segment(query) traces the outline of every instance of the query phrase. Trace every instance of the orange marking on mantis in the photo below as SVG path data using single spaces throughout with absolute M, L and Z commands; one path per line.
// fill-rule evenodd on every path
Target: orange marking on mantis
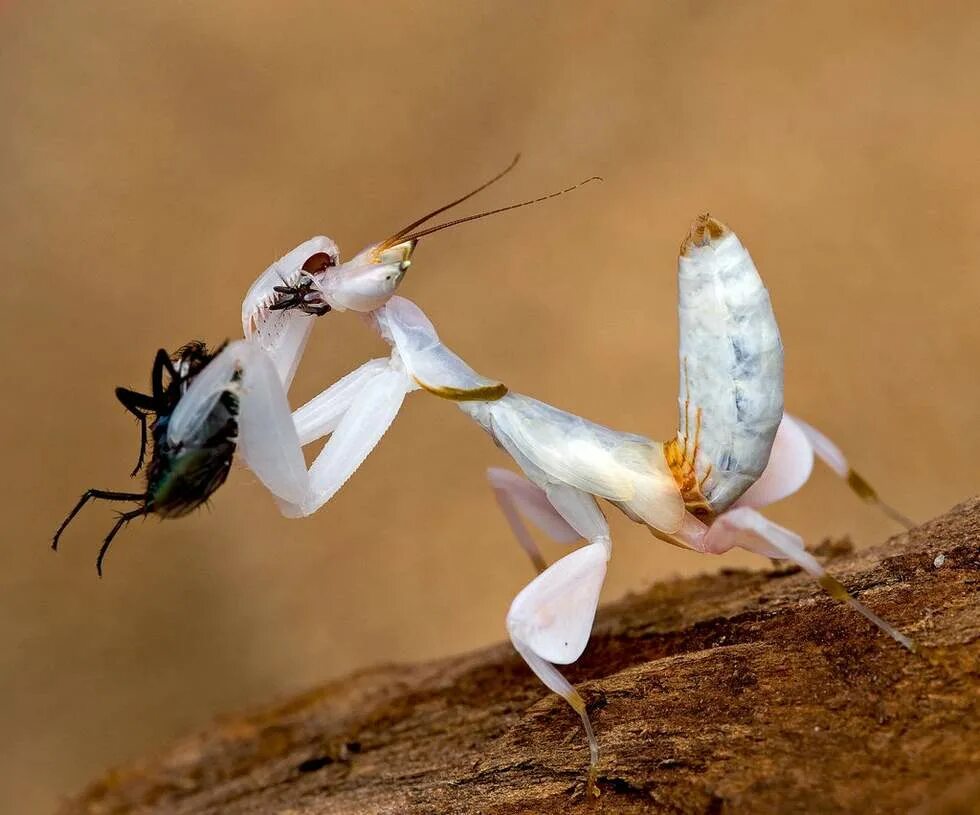
M 691 457 L 692 469 L 696 468 L 698 453 L 699 453 L 700 435 L 702 423 L 702 410 L 699 406 L 696 411 L 696 425 L 694 446 L 694 450 Z
M 685 393 L 684 422 L 683 432 L 684 438 L 683 458 L 686 459 L 687 455 L 689 434 L 689 421 L 690 393 L 687 363 L 687 358 L 685 357 L 683 362 Z
M 688 433 L 685 429 L 683 446 L 676 437 L 664 443 L 665 460 L 672 474 L 684 501 L 686 510 L 703 520 L 711 520 L 715 514 L 704 494 L 702 488 L 712 471 L 710 463 L 705 473 L 700 479 L 697 473 L 697 458 L 699 450 L 702 419 L 702 408 L 696 408 L 696 424 L 693 455 L 688 455 Z M 685 423 L 689 420 L 686 416 Z

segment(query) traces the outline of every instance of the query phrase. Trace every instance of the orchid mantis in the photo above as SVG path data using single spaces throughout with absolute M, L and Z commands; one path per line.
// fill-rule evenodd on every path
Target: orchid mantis
M 369 405 L 389 424 L 406 393 L 419 388 L 459 404 L 517 464 L 524 477 L 494 467 L 487 473 L 506 519 L 540 573 L 513 601 L 506 619 L 512 644 L 543 683 L 566 700 L 580 716 L 590 747 L 590 787 L 598 764 L 598 745 L 583 699 L 556 666 L 577 661 L 588 641 L 612 546 L 610 531 L 596 500 L 602 498 L 665 541 L 714 555 L 739 547 L 767 557 L 788 559 L 813 576 L 834 598 L 846 602 L 905 647 L 914 650 L 914 643 L 853 597 L 804 549 L 801 537 L 767 520 L 757 510 L 798 490 L 809 478 L 815 453 L 868 499 L 876 496 L 864 480 L 855 475 L 836 446 L 804 422 L 783 413 L 783 350 L 769 297 L 750 256 L 733 232 L 714 218 L 702 216 L 683 243 L 679 262 L 681 354 L 680 427 L 676 436 L 665 443 L 607 428 L 523 395 L 509 392 L 500 381 L 479 375 L 443 344 L 421 308 L 398 296 L 367 316 L 377 332 L 393 348 L 389 361 L 371 361 L 292 415 L 302 442 L 311 441 L 328 426 L 319 417 L 343 415 L 341 425 Z M 521 520 L 522 514 L 560 543 L 585 539 L 587 544 L 547 566 Z M 384 405 L 365 394 L 384 376 L 393 382 Z M 344 436 L 344 449 L 357 443 L 358 429 Z M 282 495 L 283 487 L 268 482 L 269 489 Z M 329 459 L 333 438 L 321 454 Z
M 869 485 L 851 469 L 840 450 L 814 428 L 784 413 L 782 344 L 768 294 L 747 251 L 732 231 L 711 216 L 699 217 L 682 245 L 679 260 L 681 380 L 678 433 L 666 442 L 611 429 L 507 389 L 501 381 L 481 375 L 447 347 L 421 309 L 396 294 L 421 237 L 465 221 L 550 198 L 576 188 L 423 229 L 427 220 L 476 194 L 509 170 L 494 179 L 341 263 L 336 243 L 322 235 L 305 242 L 268 268 L 251 287 L 241 307 L 244 336 L 213 355 L 202 350 L 169 366 L 171 382 L 163 384 L 164 360 L 155 365 L 152 397 L 126 391 L 124 404 L 145 422 L 152 415 L 154 440 L 182 481 L 178 513 L 162 498 L 173 485 L 167 479 L 141 493 L 86 492 L 54 539 L 91 497 L 142 502 L 113 528 L 99 555 L 99 566 L 113 536 L 127 519 L 154 512 L 168 518 L 197 506 L 222 484 L 236 448 L 288 517 L 309 515 L 324 505 L 361 465 L 394 420 L 406 395 L 420 389 L 456 403 L 511 457 L 524 476 L 494 467 L 487 474 L 507 522 L 540 573 L 515 597 L 507 615 L 507 631 L 516 650 L 546 687 L 561 695 L 580 716 L 590 748 L 589 784 L 593 787 L 600 751 L 583 698 L 556 667 L 577 661 L 587 645 L 612 548 L 610 530 L 597 501 L 601 498 L 666 542 L 715 555 L 736 547 L 798 564 L 834 598 L 846 602 L 906 648 L 915 644 L 848 593 L 805 549 L 801 537 L 767 520 L 758 510 L 798 490 L 809 477 L 816 454 L 865 499 L 881 503 Z M 391 348 L 389 357 L 369 360 L 294 412 L 286 396 L 309 338 L 314 317 L 330 310 L 358 311 Z M 584 539 L 586 544 L 547 566 L 522 520 L 522 515 L 562 544 Z M 198 489 L 197 453 L 204 454 L 216 476 Z M 301 448 L 326 436 L 328 440 L 308 469 Z

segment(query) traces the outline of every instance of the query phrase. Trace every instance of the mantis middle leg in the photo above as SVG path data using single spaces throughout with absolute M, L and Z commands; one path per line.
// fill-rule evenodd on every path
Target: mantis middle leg
M 529 557 L 538 573 L 544 572 L 547 565 L 537 545 L 521 519 L 522 514 L 558 543 L 569 544 L 581 538 L 580 534 L 566 521 L 549 500 L 546 492 L 518 474 L 505 469 L 493 467 L 487 469 L 487 476 L 501 510 L 519 544 Z
M 543 571 L 516 596 L 507 615 L 507 629 L 514 647 L 537 676 L 549 689 L 562 696 L 579 715 L 588 739 L 590 754 L 589 787 L 593 789 L 598 763 L 598 744 L 582 697 L 554 665 L 576 662 L 588 643 L 611 550 L 611 541 L 607 523 L 592 496 L 565 485 L 548 485 L 544 490 L 550 502 L 569 526 L 589 541 L 587 545 L 565 556 Z

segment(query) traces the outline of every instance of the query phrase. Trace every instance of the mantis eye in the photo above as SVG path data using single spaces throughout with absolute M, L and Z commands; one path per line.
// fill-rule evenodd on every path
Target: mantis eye
M 315 274 L 324 272 L 328 268 L 335 266 L 334 258 L 324 252 L 320 252 L 309 257 L 302 266 L 302 270 L 310 274 Z

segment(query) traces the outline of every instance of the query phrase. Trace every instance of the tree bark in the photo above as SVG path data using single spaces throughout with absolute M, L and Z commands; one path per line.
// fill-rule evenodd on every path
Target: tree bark
M 63 808 L 64 813 L 174 812 L 187 813 L 603 813 L 979 812 L 980 795 L 980 500 L 974 498 L 939 518 L 876 548 L 852 554 L 847 546 L 824 546 L 819 554 L 861 600 L 919 642 L 918 654 L 907 653 L 852 611 L 827 597 L 799 570 L 737 571 L 667 582 L 601 609 L 586 655 L 566 673 L 586 697 L 601 746 L 598 799 L 585 796 L 584 785 L 588 753 L 578 716 L 560 699 L 547 693 L 507 644 L 414 666 L 386 666 L 357 673 L 280 704 L 224 719 L 157 756 L 108 774 Z

